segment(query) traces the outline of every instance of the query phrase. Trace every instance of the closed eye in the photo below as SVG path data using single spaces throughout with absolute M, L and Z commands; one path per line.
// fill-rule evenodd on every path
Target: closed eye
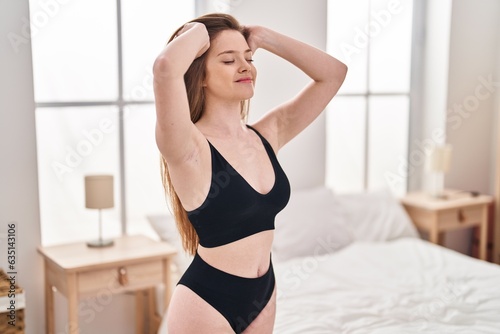
M 236 61 L 233 60 L 229 60 L 231 61 L 221 61 L 225 64 L 232 64 Z M 255 60 L 252 59 L 246 59 L 247 62 L 251 63 Z

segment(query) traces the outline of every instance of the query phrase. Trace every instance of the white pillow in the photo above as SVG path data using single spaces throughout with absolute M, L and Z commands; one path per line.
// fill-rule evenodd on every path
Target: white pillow
M 419 234 L 405 210 L 399 202 L 388 189 L 362 193 L 344 194 L 338 194 L 336 197 L 337 201 L 342 207 L 349 224 L 353 231 L 355 240 L 364 241 L 388 241 L 405 237 L 419 237 Z
M 164 214 L 159 215 L 148 215 L 147 218 L 150 224 L 161 240 L 167 242 L 176 248 L 177 254 L 174 258 L 174 263 L 178 270 L 178 274 L 181 275 L 183 274 L 191 262 L 194 257 L 185 252 L 182 246 L 182 241 L 179 233 L 173 216 Z
M 331 190 L 323 186 L 307 189 L 293 190 L 288 205 L 277 215 L 275 225 L 275 236 L 273 246 L 273 260 L 282 261 L 301 256 L 315 256 L 335 252 L 351 243 L 353 239 L 352 231 L 346 221 L 340 206 Z

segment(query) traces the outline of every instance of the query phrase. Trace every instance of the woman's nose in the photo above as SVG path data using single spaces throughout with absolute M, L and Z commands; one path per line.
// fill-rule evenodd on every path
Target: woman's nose
M 240 69 L 240 73 L 248 72 L 249 70 L 249 68 L 245 66 L 241 66 Z
M 241 73 L 250 71 L 250 66 L 246 60 L 242 62 L 240 67 L 240 71 Z

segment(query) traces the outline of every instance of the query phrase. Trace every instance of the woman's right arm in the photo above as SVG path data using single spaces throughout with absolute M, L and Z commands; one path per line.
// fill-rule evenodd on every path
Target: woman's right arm
M 184 81 L 184 75 L 193 61 L 207 50 L 209 46 L 209 37 L 205 26 L 200 23 L 187 23 L 179 32 L 176 38 L 167 45 L 156 59 L 153 66 L 155 103 L 157 116 L 156 129 L 156 140 L 159 150 L 169 163 L 175 164 L 183 162 L 192 157 L 198 146 L 196 141 L 200 138 L 200 133 L 191 121 L 186 88 Z

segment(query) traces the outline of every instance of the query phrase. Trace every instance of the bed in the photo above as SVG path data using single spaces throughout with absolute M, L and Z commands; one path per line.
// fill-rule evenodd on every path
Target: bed
M 356 194 L 336 194 L 325 186 L 294 191 L 287 207 L 276 217 L 276 230 L 272 253 L 278 288 L 277 311 L 274 334 L 314 333 L 500 333 L 500 266 L 472 258 L 421 239 L 399 201 L 386 190 Z M 149 216 L 150 222 L 162 239 L 176 243 L 172 222 L 168 223 L 161 216 Z M 175 261 L 180 273 L 189 265 L 190 257 L 180 253 Z M 162 310 L 163 305 L 156 305 L 157 309 Z M 167 333 L 163 327 L 158 333 Z
M 500 269 L 495 265 L 482 262 L 415 238 L 404 238 L 384 243 L 356 242 L 335 254 L 314 258 L 295 258 L 276 265 L 277 280 L 279 284 L 279 296 L 275 329 L 275 333 L 426 333 L 500 333 Z

